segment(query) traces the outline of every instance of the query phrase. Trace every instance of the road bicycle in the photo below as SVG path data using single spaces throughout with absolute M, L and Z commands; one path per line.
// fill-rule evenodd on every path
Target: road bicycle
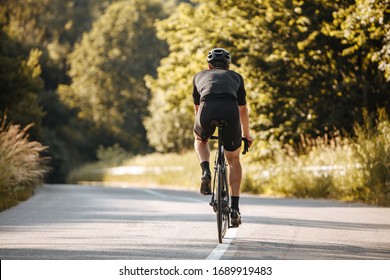
M 224 146 L 222 136 L 223 127 L 228 125 L 227 121 L 221 120 L 219 121 L 213 121 L 209 124 L 212 126 L 218 128 L 218 136 L 211 136 L 210 140 L 211 139 L 218 139 L 218 149 L 215 157 L 214 166 L 214 178 L 213 183 L 212 194 L 210 204 L 217 215 L 217 221 L 218 237 L 219 243 L 222 243 L 222 240 L 227 232 L 228 228 L 237 227 L 232 225 L 230 220 L 231 206 L 230 196 L 229 189 L 227 181 L 227 166 L 224 153 Z M 244 149 L 242 153 L 245 154 L 248 150 L 248 143 L 247 139 L 243 138 L 244 144 Z

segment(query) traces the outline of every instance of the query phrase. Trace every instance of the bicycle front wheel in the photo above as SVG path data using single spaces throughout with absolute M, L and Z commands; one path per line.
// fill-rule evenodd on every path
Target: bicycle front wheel
M 227 191 L 227 182 L 225 176 L 225 174 L 223 169 L 219 164 L 218 166 L 216 175 L 217 175 L 216 181 L 217 179 L 217 221 L 218 235 L 219 243 L 222 243 L 222 240 L 225 235 L 228 228 L 229 222 L 229 214 L 227 210 L 228 208 L 228 202 L 226 198 L 227 194 L 226 189 Z

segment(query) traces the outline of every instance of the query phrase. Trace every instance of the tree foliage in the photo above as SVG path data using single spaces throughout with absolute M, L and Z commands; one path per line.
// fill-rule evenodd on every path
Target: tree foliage
M 207 67 L 205 56 L 210 49 L 217 46 L 229 49 L 233 56 L 232 69 L 244 75 L 248 96 L 252 129 L 258 141 L 252 152 L 259 155 L 264 142 L 295 143 L 301 134 L 313 136 L 340 130 L 353 135 L 354 122 L 362 123 L 365 112 L 375 118 L 378 109 L 383 108 L 389 112 L 390 56 L 389 0 L 339 0 L 335 1 L 315 0 L 241 0 L 146 1 L 136 0 L 1 0 L 0 5 L 0 111 L 8 110 L 8 117 L 12 122 L 24 125 L 34 122 L 33 138 L 41 137 L 45 145 L 49 145 L 56 181 L 63 180 L 68 169 L 79 162 L 93 159 L 98 146 L 112 146 L 116 143 L 133 152 L 147 150 L 146 137 L 154 148 L 162 152 L 192 149 L 193 107 L 191 93 L 193 75 Z
M 0 115 L 6 113 L 9 119 L 14 123 L 26 125 L 32 122 L 36 124 L 37 128 L 33 131 L 36 137 L 39 132 L 39 127 L 44 113 L 39 103 L 40 99 L 40 93 L 43 87 L 43 83 L 40 77 L 41 69 L 39 64 L 40 50 L 33 49 L 26 57 L 14 52 L 20 47 L 18 43 L 14 41 L 0 28 Z
M 218 46 L 228 48 L 233 56 L 233 68 L 243 74 L 247 87 L 252 128 L 258 139 L 293 143 L 299 140 L 299 134 L 321 135 L 336 129 L 353 134 L 353 122 L 361 122 L 363 111 L 375 114 L 378 108 L 384 107 L 389 111 L 389 84 L 386 80 L 389 55 L 388 50 L 389 14 L 388 1 L 292 1 L 283 0 L 273 1 L 216 1 L 197 0 L 194 4 L 182 4 L 169 18 L 158 23 L 158 35 L 169 43 L 170 53 L 159 65 L 157 78 L 147 80 L 154 96 L 150 108 L 152 114 L 147 123 L 151 143 L 157 146 L 159 150 L 176 150 L 191 146 L 191 125 L 187 123 L 193 118 L 191 107 L 191 81 L 194 73 L 206 67 L 205 57 L 210 48 Z M 174 140 L 179 127 L 185 130 L 183 143 Z M 158 126 L 157 119 L 172 120 Z M 158 136 L 168 140 L 160 142 Z
M 383 72 L 387 81 L 390 81 L 390 0 L 375 1 L 369 0 L 356 0 L 353 5 L 346 6 L 334 13 L 333 27 L 327 26 L 329 35 L 342 39 L 342 44 L 346 46 L 341 53 L 344 55 L 358 55 L 364 60 L 363 63 L 366 64 L 373 63 L 378 65 L 378 69 Z
M 146 148 L 146 132 L 142 123 L 143 118 L 146 114 L 146 108 L 150 95 L 142 78 L 147 74 L 153 75 L 160 59 L 165 53 L 164 44 L 156 38 L 155 33 L 154 20 L 161 16 L 161 6 L 155 3 L 135 0 L 114 3 L 106 10 L 105 14 L 94 23 L 92 29 L 89 33 L 85 33 L 80 43 L 76 45 L 75 49 L 70 56 L 70 74 L 72 81 L 70 86 L 63 85 L 58 89 L 62 99 L 72 108 L 79 108 L 79 118 L 92 121 L 93 126 L 91 132 L 101 137 L 100 142 L 105 138 L 110 143 L 118 143 L 136 152 Z
M 7 62 L 1 61 L 1 69 L 5 74 L 1 76 L 8 86 L 1 86 L 3 95 L 7 88 L 7 99 L 2 99 L 0 103 L 1 109 L 8 108 L 8 119 L 14 123 L 19 123 L 25 125 L 31 122 L 36 123 L 31 130 L 32 138 L 50 146 L 48 152 L 51 159 L 52 170 L 46 179 L 52 182 L 63 182 L 69 169 L 87 160 L 91 160 L 95 154 L 94 147 L 88 144 L 88 135 L 80 136 L 85 129 L 85 123 L 77 121 L 74 111 L 67 108 L 59 101 L 55 91 L 59 83 L 69 83 L 67 58 L 82 33 L 89 30 L 93 21 L 101 15 L 112 0 L 88 0 L 84 1 L 72 0 L 68 1 L 54 0 L 2 0 L 0 4 L 0 19 L 2 31 L 1 46 L 1 51 Z M 35 61 L 35 72 L 37 76 L 33 80 L 25 76 L 24 71 L 15 72 L 19 65 L 24 65 L 26 60 Z
M 128 143 L 128 138 L 118 141 L 118 137 L 112 137 L 111 127 L 107 132 L 95 126 L 91 133 L 91 120 L 77 118 L 77 108 L 71 108 L 59 98 L 57 88 L 59 84 L 70 85 L 69 69 L 71 66 L 70 55 L 80 42 L 84 32 L 89 33 L 95 20 L 99 19 L 110 5 L 119 2 L 127 2 L 130 7 L 135 1 L 107 0 L 87 0 L 83 1 L 75 0 L 64 1 L 60 0 L 4 0 L 0 2 L 1 26 L 6 40 L 2 40 L 2 53 L 9 63 L 7 65 L 2 62 L 2 71 L 7 74 L 18 68 L 22 61 L 27 61 L 31 50 L 36 49 L 32 54 L 40 62 L 36 66 L 41 69 L 40 78 L 35 80 L 41 82 L 39 94 L 27 94 L 29 80 L 20 73 L 15 74 L 11 84 L 15 88 L 19 85 L 24 85 L 25 93 L 18 94 L 12 89 L 12 95 L 20 103 L 25 99 L 29 101 L 23 102 L 31 107 L 39 104 L 39 110 L 32 114 L 22 106 L 13 104 L 9 98 L 1 100 L 1 110 L 5 107 L 19 109 L 15 114 L 8 114 L 8 118 L 16 122 L 24 118 L 26 124 L 32 122 L 37 123 L 31 131 L 34 140 L 38 135 L 34 131 L 42 130 L 39 140 L 50 147 L 49 152 L 51 159 L 52 171 L 48 180 L 52 182 L 64 182 L 68 169 L 76 167 L 84 162 L 96 159 L 96 150 L 99 145 L 113 145 L 117 142 L 125 143 L 129 146 L 135 143 Z M 139 42 L 138 47 L 142 49 L 147 49 L 156 56 L 163 51 L 160 44 L 155 44 L 153 36 L 149 36 L 148 30 L 145 37 Z M 128 63 L 134 63 L 133 71 L 140 65 L 148 65 L 148 74 L 152 74 L 157 63 L 151 61 L 152 57 L 148 55 L 141 60 L 134 59 Z M 139 93 L 148 96 L 149 92 L 144 88 L 143 70 L 129 76 L 134 76 L 131 82 L 137 86 Z M 171 12 L 177 4 L 178 0 L 160 1 L 163 12 Z M 136 108 L 126 107 L 122 113 L 130 112 L 134 115 L 138 112 L 143 115 L 145 106 L 144 101 Z M 146 21 L 139 20 L 132 28 L 136 28 L 140 35 L 143 31 L 143 25 Z M 129 14 L 121 13 L 122 19 L 118 20 L 117 27 L 128 22 Z M 154 21 L 158 16 L 150 15 L 146 28 L 150 31 L 150 21 Z M 141 20 L 145 11 L 138 3 L 134 8 L 141 8 L 138 14 Z M 114 87 L 120 88 L 120 77 L 112 80 Z M 141 117 L 137 117 L 130 123 L 140 123 L 142 128 Z M 126 67 L 122 67 L 121 77 L 125 76 Z M 134 132 L 128 127 L 127 137 Z M 2 80 L 12 81 L 4 75 Z M 117 103 L 123 103 L 122 97 Z M 100 32 L 95 29 L 95 35 Z M 139 53 L 135 48 L 133 53 Z M 32 95 L 37 100 L 31 100 Z M 112 71 L 106 67 L 105 71 Z
M 65 1 L 59 0 L 4 0 L 1 4 L 1 8 L 4 14 L 6 21 L 5 27 L 8 34 L 16 40 L 23 43 L 26 49 L 33 48 L 39 48 L 42 52 L 42 76 L 45 81 L 45 88 L 55 90 L 59 83 L 63 83 L 67 81 L 66 68 L 66 57 L 73 49 L 74 45 L 79 39 L 84 31 L 88 31 L 91 27 L 94 20 L 100 16 L 113 0 L 88 0 L 84 1 L 74 0 Z

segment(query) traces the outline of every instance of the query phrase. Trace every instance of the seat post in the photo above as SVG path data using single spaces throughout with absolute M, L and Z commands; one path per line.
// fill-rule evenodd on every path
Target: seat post
M 223 154 L 224 150 L 222 136 L 223 125 L 221 124 L 219 124 L 218 127 L 218 148 L 219 158 L 220 160 L 223 161 Z M 221 161 L 221 164 L 223 163 Z
M 219 158 L 223 161 L 222 157 L 223 155 L 223 146 L 222 133 L 223 127 L 227 126 L 228 124 L 229 123 L 225 120 L 214 120 L 210 122 L 210 126 L 219 128 L 218 129 L 218 152 Z M 222 161 L 221 163 L 223 163 Z

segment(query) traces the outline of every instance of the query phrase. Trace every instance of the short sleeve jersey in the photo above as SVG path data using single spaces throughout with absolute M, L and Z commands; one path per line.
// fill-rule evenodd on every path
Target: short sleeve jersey
M 205 70 L 196 74 L 193 80 L 193 99 L 195 105 L 199 105 L 201 101 L 205 101 L 216 98 L 235 98 L 239 106 L 246 105 L 246 91 L 244 85 L 243 77 L 236 72 L 231 70 L 217 69 L 211 69 L 209 70 Z

